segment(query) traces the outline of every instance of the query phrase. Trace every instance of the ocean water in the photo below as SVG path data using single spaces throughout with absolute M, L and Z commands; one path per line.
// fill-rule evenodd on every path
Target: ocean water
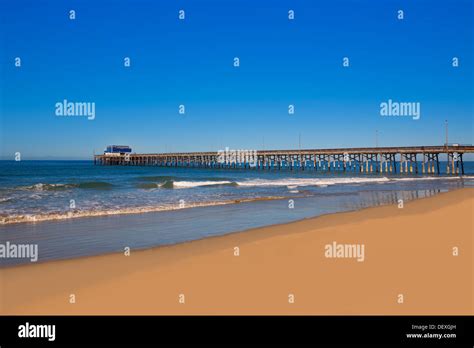
M 454 189 L 474 185 L 474 162 L 465 162 L 465 176 L 417 176 L 376 174 L 364 175 L 349 173 L 323 173 L 310 170 L 304 171 L 219 170 L 213 169 L 110 166 L 95 166 L 89 161 L 0 161 L 0 243 L 37 244 L 39 249 L 39 262 L 119 251 L 127 247 L 138 249 L 181 242 L 330 213 L 359 209 L 371 206 L 396 203 L 398 199 L 410 200 Z M 4 258 L 0 261 L 4 267 L 30 261 L 25 259 Z

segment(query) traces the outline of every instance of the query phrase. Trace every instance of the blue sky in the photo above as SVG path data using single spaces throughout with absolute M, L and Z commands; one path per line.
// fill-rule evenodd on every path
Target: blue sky
M 222 148 L 269 149 L 297 148 L 300 134 L 302 148 L 327 148 L 375 145 L 375 133 L 378 129 L 378 146 L 435 145 L 444 143 L 444 120 L 449 119 L 450 142 L 473 143 L 473 5 L 471 0 L 415 1 L 334 0 L 330 1 L 300 0 L 149 0 L 81 1 L 1 0 L 0 5 L 0 158 L 13 158 L 15 152 L 21 152 L 23 159 L 58 158 L 90 158 L 93 152 L 101 152 L 107 144 L 128 144 L 137 152 L 218 150 Z M 421 103 L 421 116 L 418 121 L 408 117 L 380 117 L 380 103 L 389 100 Z M 84 117 L 59 117 L 55 115 L 55 104 L 65 99 L 75 102 L 95 102 L 97 116 L 91 121 Z M 187 12 L 184 22 L 177 19 L 180 8 Z M 123 67 L 123 57 L 131 57 L 131 68 Z M 350 57 L 350 67 L 342 67 L 342 57 Z M 288 104 L 295 104 L 295 115 L 288 115 Z M 240 57 L 241 67 L 233 67 L 233 57 Z M 180 103 L 186 106 L 186 115 L 177 113 Z M 452 57 L 459 57 L 459 67 L 452 68 Z M 76 20 L 69 20 L 69 10 L 76 10 Z M 289 9 L 295 10 L 295 20 L 288 20 Z M 21 57 L 22 67 L 15 67 L 15 57 Z M 396 12 L 404 10 L 404 20 L 398 20 Z

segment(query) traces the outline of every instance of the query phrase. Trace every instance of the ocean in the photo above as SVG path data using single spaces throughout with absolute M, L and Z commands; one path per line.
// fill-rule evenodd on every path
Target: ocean
M 465 176 L 429 176 L 373 174 L 335 173 L 285 170 L 279 171 L 113 166 L 94 166 L 91 161 L 0 161 L 0 244 L 34 244 L 38 246 L 38 262 L 94 255 L 122 251 L 128 247 L 133 250 L 172 244 L 269 225 L 283 223 L 325 214 L 362 209 L 366 207 L 388 204 L 434 195 L 441 192 L 474 185 L 474 162 L 465 162 Z M 24 258 L 0 258 L 1 267 L 31 262 Z M 441 169 L 447 165 L 441 162 Z

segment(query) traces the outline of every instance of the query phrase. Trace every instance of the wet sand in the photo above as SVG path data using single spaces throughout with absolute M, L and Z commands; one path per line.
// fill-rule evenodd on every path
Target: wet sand
M 169 246 L 140 251 L 131 250 L 130 256 L 115 254 L 13 267 L 0 270 L 0 314 L 473 314 L 473 277 L 474 189 L 466 188 L 406 203 L 402 209 L 395 205 L 371 208 L 354 212 L 340 213 Z M 364 260 L 359 263 L 356 258 L 327 258 L 324 249 L 334 242 L 341 244 L 364 245 Z M 452 254 L 455 247 L 459 249 L 458 257 Z M 239 256 L 235 256 L 235 247 L 239 247 Z M 71 303 L 71 294 L 75 295 L 75 303 Z

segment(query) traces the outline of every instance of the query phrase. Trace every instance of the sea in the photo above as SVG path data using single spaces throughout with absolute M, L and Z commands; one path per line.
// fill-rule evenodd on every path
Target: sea
M 474 162 L 464 162 L 465 176 L 388 174 L 384 173 L 363 174 L 351 172 L 323 172 L 310 169 L 302 170 L 211 169 L 141 166 L 98 166 L 89 161 L 0 161 L 0 245 L 37 245 L 39 262 L 80 257 L 148 248 L 185 242 L 269 225 L 285 223 L 326 214 L 357 210 L 369 207 L 404 202 L 474 185 Z M 0 267 L 8 267 L 32 262 L 29 258 L 0 257 Z M 440 162 L 440 168 L 446 168 L 446 163 Z

